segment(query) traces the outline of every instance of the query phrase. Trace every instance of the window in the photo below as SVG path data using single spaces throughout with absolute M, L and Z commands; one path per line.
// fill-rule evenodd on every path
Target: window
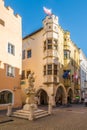
M 46 41 L 44 41 L 44 52 L 46 49 Z
M 52 49 L 52 39 L 48 39 L 47 44 L 48 42 L 48 49 Z
M 22 71 L 21 79 L 25 79 L 25 70 Z
M 25 50 L 23 50 L 22 53 L 22 59 L 25 59 Z
M 5 26 L 5 22 L 1 19 L 0 20 L 0 24 L 4 26 Z
M 8 53 L 13 54 L 11 55 L 15 55 L 15 46 L 9 43 L 8 44 Z
M 11 92 L 9 91 L 3 91 L 1 92 L 0 93 L 0 104 L 5 104 L 12 103 L 12 97 L 13 99 L 12 95 L 13 96 Z
M 70 59 L 70 51 L 66 50 L 64 50 L 64 59 Z
M 48 75 L 52 75 L 52 64 L 48 64 L 47 67 L 47 73 Z
M 44 65 L 44 75 L 46 75 L 46 65 Z
M 30 58 L 31 56 L 31 50 L 28 50 L 27 53 L 27 58 Z
M 51 26 L 49 26 L 49 29 L 51 29 Z
M 58 65 L 54 64 L 47 64 L 49 65 L 44 65 L 44 75 L 47 75 L 45 74 L 50 75 L 54 75 L 52 74 L 57 75 L 58 73 Z
M 52 40 L 50 39 L 48 39 L 48 45 L 49 43 L 52 44 Z
M 54 64 L 54 75 L 57 75 L 57 65 Z
M 15 68 L 9 65 L 7 65 L 7 76 L 12 77 L 16 76 L 15 75 Z
M 48 49 L 52 49 L 52 45 L 48 45 Z

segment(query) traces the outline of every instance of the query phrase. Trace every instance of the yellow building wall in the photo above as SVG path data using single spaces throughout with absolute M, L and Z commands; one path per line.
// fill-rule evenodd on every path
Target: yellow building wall
M 62 86 L 64 90 L 65 96 L 64 98 L 67 98 L 67 89 L 69 90 L 69 88 L 72 88 L 74 94 L 74 83 L 70 81 L 69 82 L 69 87 L 67 88 L 65 87 L 64 79 L 63 78 L 64 70 L 70 69 L 72 72 L 73 75 L 74 73 L 74 69 L 75 69 L 73 65 L 71 63 L 72 58 L 74 63 L 75 62 L 76 63 L 75 66 L 78 66 L 77 69 L 79 73 L 79 50 L 77 46 L 71 41 L 70 36 L 68 36 L 69 40 L 67 44 L 69 44 L 68 48 L 70 51 L 70 59 L 65 61 L 64 58 L 64 49 L 68 49 L 66 48 L 65 47 L 65 31 L 60 27 L 62 26 L 57 25 L 58 20 L 56 16 L 52 16 L 52 19 L 48 16 L 44 19 L 43 24 L 44 22 L 44 27 L 40 30 L 38 30 L 35 32 L 27 36 L 23 39 L 22 50 L 25 50 L 26 54 L 24 55 L 26 55 L 25 59 L 22 60 L 22 70 L 25 70 L 25 74 L 28 71 L 34 72 L 35 74 L 35 87 L 36 91 L 40 89 L 41 89 L 45 90 L 50 98 L 55 98 L 51 100 L 55 100 L 56 93 L 59 86 Z M 44 72 L 44 65 L 55 63 L 55 58 L 57 58 L 58 72 L 57 78 L 59 78 L 59 82 L 58 80 L 57 84 L 53 83 L 47 83 L 47 80 L 51 79 L 51 82 L 54 75 L 44 75 L 43 70 Z M 56 52 L 54 48 L 50 49 L 44 51 L 44 41 L 48 40 L 46 39 L 52 39 L 52 43 L 54 39 L 58 40 L 57 46 L 58 44 L 58 48 L 57 52 Z M 24 80 L 24 84 L 21 84 L 22 89 L 24 93 L 25 86 L 26 87 L 28 87 L 28 80 L 25 76 L 25 79 L 21 80 L 22 83 Z M 32 51 L 32 55 L 31 58 L 27 58 L 27 50 L 31 50 Z M 58 57 L 56 57 L 54 53 L 57 53 L 57 56 Z M 74 54 L 75 50 L 76 52 L 76 57 Z M 54 18 L 54 22 L 52 21 Z M 25 96 L 25 93 L 24 95 L 21 96 Z M 56 23 L 56 24 L 53 23 L 57 22 Z M 51 96 L 52 94 L 53 96 L 53 97 Z M 22 97 L 23 99 L 25 98 L 23 97 Z M 46 81 L 45 83 L 43 82 Z M 53 42 L 52 44 L 54 44 Z M 53 45 L 52 47 L 54 47 Z

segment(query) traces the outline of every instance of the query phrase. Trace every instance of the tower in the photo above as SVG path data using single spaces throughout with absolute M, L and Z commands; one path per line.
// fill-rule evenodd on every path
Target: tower
M 51 17 L 49 16 L 45 17 L 47 18 L 43 20 L 44 28 L 44 39 L 43 48 L 44 58 L 43 56 L 44 64 L 44 84 L 57 84 L 59 82 L 58 75 L 58 17 L 57 17 L 53 15 Z

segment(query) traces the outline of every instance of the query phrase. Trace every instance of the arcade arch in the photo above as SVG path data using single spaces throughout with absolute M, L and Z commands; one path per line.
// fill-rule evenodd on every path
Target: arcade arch
M 60 84 L 57 88 L 55 97 L 55 101 L 56 105 L 61 105 L 66 104 L 67 100 L 67 95 L 66 90 L 64 86 L 65 85 Z
M 67 101 L 68 103 L 72 103 L 74 95 L 72 88 L 70 88 L 72 87 L 68 88 L 67 93 Z
M 0 105 L 9 104 L 9 103 L 13 103 L 13 92 L 9 90 L 4 90 L 0 91 Z
M 38 105 L 47 105 L 48 103 L 48 99 L 49 101 L 47 92 L 43 89 L 39 89 L 36 94 L 36 95 L 38 98 Z

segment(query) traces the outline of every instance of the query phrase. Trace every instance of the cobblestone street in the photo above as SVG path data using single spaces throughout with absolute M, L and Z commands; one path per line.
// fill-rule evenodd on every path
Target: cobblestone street
M 20 130 L 18 129 L 23 130 L 87 130 L 87 108 L 82 105 L 80 106 L 75 105 L 77 106 L 73 106 L 68 108 L 57 108 L 53 109 L 53 114 L 50 116 L 46 116 L 48 117 L 41 118 L 37 120 L 31 121 L 26 120 L 17 118 L 13 118 L 12 116 L 13 121 L 5 123 L 1 123 L 0 126 L 0 130 Z

